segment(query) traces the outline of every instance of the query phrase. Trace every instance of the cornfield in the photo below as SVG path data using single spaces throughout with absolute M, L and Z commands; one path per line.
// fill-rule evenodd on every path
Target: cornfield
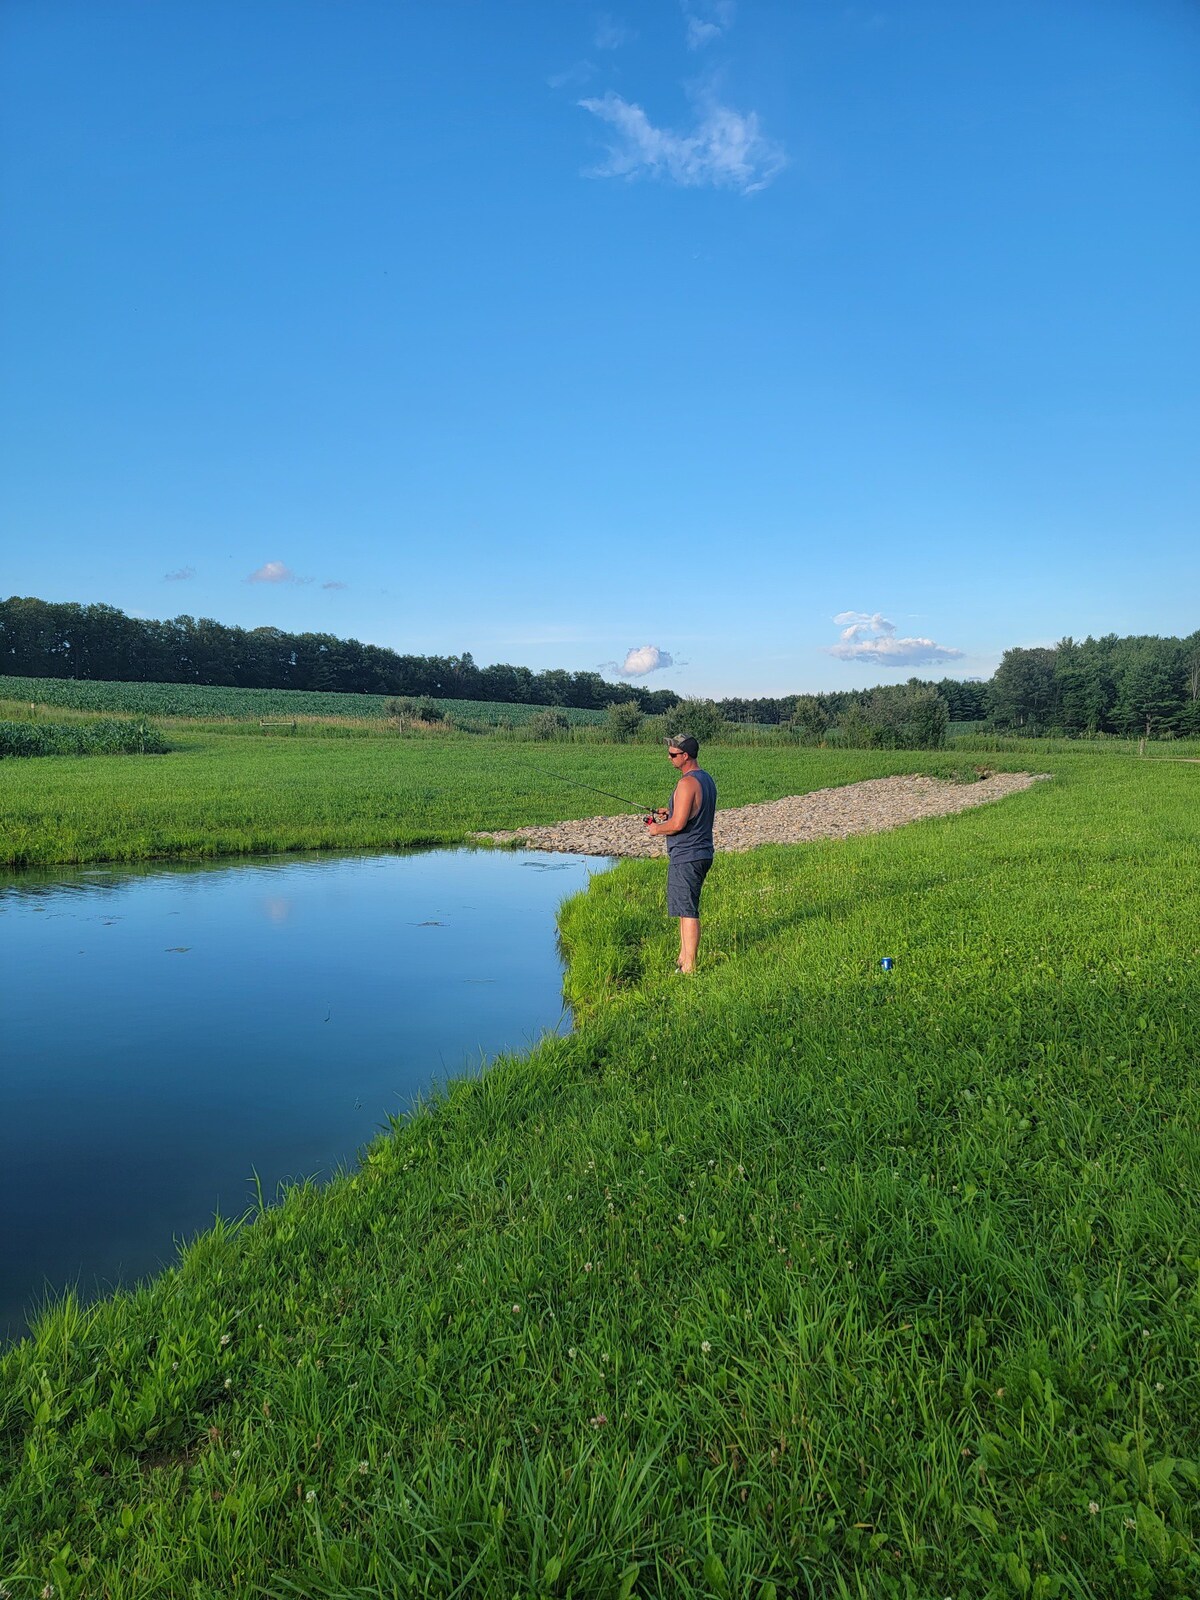
M 133 754 L 164 754 L 170 748 L 158 730 L 141 722 L 105 719 L 81 723 L 43 723 L 12 721 L 0 721 L 0 758 L 64 755 Z
M 0 676 L 0 698 L 35 705 L 123 715 L 253 721 L 268 717 L 385 718 L 389 696 L 309 691 L 178 684 L 117 682 Z M 544 706 L 433 697 L 445 716 L 457 723 L 502 726 L 506 721 L 517 727 L 548 708 Z M 605 711 L 557 707 L 574 727 L 603 723 Z

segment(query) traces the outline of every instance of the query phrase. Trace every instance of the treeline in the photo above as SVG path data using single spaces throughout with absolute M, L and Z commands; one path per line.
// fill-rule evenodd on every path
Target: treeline
M 875 726 L 886 740 L 888 728 L 908 716 L 904 703 L 933 695 L 944 702 L 949 722 L 981 724 L 993 730 L 1031 736 L 1084 737 L 1102 735 L 1159 738 L 1200 736 L 1200 630 L 1186 637 L 1109 635 L 1077 641 L 1067 636 L 1054 647 L 1009 649 L 989 682 L 915 679 L 894 687 L 766 699 L 729 699 L 719 702 L 722 713 L 731 722 L 779 723 L 818 737 L 851 734 Z
M 845 720 L 857 721 L 873 706 L 881 713 L 894 701 L 897 707 L 910 701 L 915 692 L 938 695 L 944 702 L 948 719 L 955 722 L 978 722 L 987 718 L 987 684 L 981 681 L 925 680 L 913 677 L 904 684 L 860 690 L 832 691 L 826 693 L 757 698 L 727 698 L 717 703 L 723 717 L 730 722 L 794 726 L 825 730 L 835 729 Z
M 89 680 L 170 683 L 462 699 L 600 710 L 615 703 L 634 701 L 648 715 L 668 711 L 680 700 L 673 691 L 606 682 L 597 672 L 542 671 L 506 664 L 478 667 L 470 653 L 447 657 L 400 654 L 387 648 L 322 633 L 293 634 L 268 626 L 247 630 L 185 615 L 162 621 L 135 618 L 104 604 L 50 603 L 33 598 L 12 597 L 0 602 L 0 675 Z
M 988 718 L 994 727 L 1031 734 L 1091 735 L 1106 734 L 1147 737 L 1200 736 L 1200 634 L 1199 630 L 1186 638 L 1149 636 L 1086 638 L 1081 643 L 1067 636 L 1052 648 L 1009 649 L 987 687 Z
M 117 608 L 14 597 L 0 602 L 0 675 L 423 697 L 596 710 L 632 703 L 645 715 L 663 715 L 682 704 L 675 691 L 607 681 L 595 672 L 541 671 L 503 663 L 479 667 L 469 652 L 455 657 L 411 655 L 327 634 L 294 634 L 267 627 L 247 630 L 185 615 L 161 622 L 130 617 Z M 948 723 L 972 723 L 1029 735 L 1200 736 L 1200 630 L 1185 638 L 1149 636 L 1065 638 L 1052 648 L 1009 649 L 990 682 L 909 678 L 908 683 L 862 690 L 757 698 L 729 698 L 710 704 L 721 722 L 782 725 L 816 741 L 827 737 L 896 746 L 941 744 Z

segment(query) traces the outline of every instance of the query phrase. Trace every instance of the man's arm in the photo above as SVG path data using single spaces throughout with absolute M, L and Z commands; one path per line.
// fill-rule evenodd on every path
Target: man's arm
M 685 775 L 679 779 L 673 797 L 673 813 L 669 820 L 647 825 L 647 832 L 654 836 L 672 835 L 682 831 L 698 809 L 701 799 L 700 786 L 693 776 Z

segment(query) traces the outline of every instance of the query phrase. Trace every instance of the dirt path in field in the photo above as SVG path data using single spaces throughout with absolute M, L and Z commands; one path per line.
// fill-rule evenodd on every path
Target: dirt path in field
M 975 783 L 960 784 L 914 775 L 876 779 L 733 809 L 718 809 L 714 829 L 714 845 L 719 852 L 745 851 L 764 843 L 792 843 L 883 831 L 923 818 L 956 813 L 1028 789 L 1047 774 L 997 773 Z M 661 838 L 647 839 L 640 816 L 599 816 L 556 824 L 477 834 L 478 839 L 536 849 L 598 855 L 650 857 L 665 855 L 665 843 Z

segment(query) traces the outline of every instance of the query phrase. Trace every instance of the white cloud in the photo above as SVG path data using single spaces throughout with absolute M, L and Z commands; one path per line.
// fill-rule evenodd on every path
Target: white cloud
M 718 38 L 732 26 L 736 7 L 733 0 L 680 0 L 687 24 L 687 45 L 690 50 L 701 49 Z
M 841 635 L 842 640 L 848 642 L 860 637 L 894 636 L 897 626 L 879 613 L 869 614 L 850 611 L 845 611 L 836 615 L 833 620 L 837 625 L 846 625 Z
M 731 187 L 745 194 L 764 189 L 786 165 L 785 151 L 762 133 L 755 112 L 743 114 L 710 98 L 700 102 L 696 126 L 687 134 L 653 126 L 643 109 L 609 90 L 603 97 L 582 99 L 578 104 L 606 123 L 617 133 L 604 163 L 590 172 L 589 176 L 635 178 L 645 176 L 665 179 L 685 187 Z
M 630 649 L 622 663 L 610 662 L 601 663 L 601 668 L 611 668 L 619 677 L 632 678 L 646 676 L 654 672 L 667 669 L 677 664 L 669 653 L 656 646 L 650 644 Z
M 878 612 L 871 614 L 853 611 L 844 611 L 834 616 L 833 621 L 842 628 L 839 644 L 827 648 L 825 652 L 840 660 L 869 662 L 884 667 L 902 667 L 932 664 L 962 658 L 965 653 L 957 648 L 941 645 L 926 637 L 897 637 L 895 624 Z
M 637 36 L 633 31 L 607 13 L 602 13 L 598 19 L 593 41 L 594 47 L 601 50 L 615 50 Z
M 174 571 L 164 574 L 163 581 L 185 581 L 194 577 L 196 573 L 194 566 L 188 565 Z
M 283 563 L 279 561 L 271 561 L 266 563 L 250 575 L 245 581 L 249 583 L 277 583 L 297 581 L 294 573 Z
M 348 586 L 345 582 L 338 580 L 328 580 L 323 582 L 321 586 L 323 590 L 345 590 Z

